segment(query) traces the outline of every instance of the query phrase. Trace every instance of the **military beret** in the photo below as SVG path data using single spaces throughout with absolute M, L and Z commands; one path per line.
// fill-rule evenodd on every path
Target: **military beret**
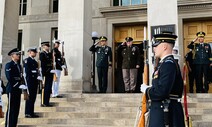
M 154 38 L 153 42 L 152 47 L 155 47 L 159 45 L 161 43 L 165 43 L 163 42 L 170 43 L 175 44 L 175 43 L 177 36 L 175 35 L 172 34 L 174 33 L 167 31 L 162 32 L 161 34 L 157 34 L 153 36 Z
M 131 37 L 127 37 L 125 38 L 126 42 L 134 41 L 133 40 L 133 38 Z
M 46 42 L 41 42 L 41 45 L 44 46 L 45 45 L 46 46 L 50 46 L 49 42 L 50 43 L 49 41 L 44 41 Z
M 205 32 L 199 31 L 201 32 L 197 32 L 196 35 L 198 37 L 204 37 L 206 35 Z
M 32 47 L 28 49 L 28 53 L 30 51 L 32 51 L 36 53 L 37 53 L 37 48 Z
M 100 36 L 99 39 L 99 41 L 107 41 L 107 37 L 103 36 Z
M 17 48 L 16 48 L 12 49 L 12 50 L 8 52 L 8 56 L 9 56 L 13 53 L 20 53 L 20 50 Z

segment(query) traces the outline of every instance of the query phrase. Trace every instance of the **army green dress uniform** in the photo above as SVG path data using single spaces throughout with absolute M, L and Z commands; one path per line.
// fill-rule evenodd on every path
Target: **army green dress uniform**
M 119 53 L 120 52 L 121 52 L 122 58 L 122 69 L 123 79 L 125 87 L 125 92 L 134 92 L 135 90 L 136 85 L 137 81 L 137 74 L 138 68 L 137 70 L 136 65 L 140 65 L 140 52 L 138 47 L 133 45 L 129 47 L 130 46 L 123 45 L 119 45 L 117 49 Z M 132 41 L 133 41 L 133 38 L 129 37 L 126 37 L 125 39 L 127 42 Z
M 96 64 L 98 74 L 98 78 L 99 92 L 102 93 L 106 93 L 108 84 L 108 67 L 111 66 L 112 66 L 112 52 L 111 47 L 107 46 L 108 45 L 102 46 L 98 46 L 94 44 L 94 45 L 91 46 L 89 50 L 93 52 L 96 52 L 97 53 L 97 57 Z M 105 36 L 101 36 L 99 39 L 99 41 L 107 41 L 107 38 Z
M 196 87 L 196 92 L 199 93 L 205 92 L 207 93 L 209 89 L 209 84 L 208 78 L 209 70 L 209 66 L 212 62 L 211 48 L 209 44 L 207 43 L 195 43 L 192 41 L 187 47 L 190 49 L 192 49 L 194 53 L 192 54 L 194 55 L 193 59 L 193 63 L 195 67 L 195 71 Z M 205 35 L 205 33 L 203 32 L 198 32 L 196 35 L 199 37 L 204 37 Z M 203 86 L 203 76 L 204 78 L 204 89 Z

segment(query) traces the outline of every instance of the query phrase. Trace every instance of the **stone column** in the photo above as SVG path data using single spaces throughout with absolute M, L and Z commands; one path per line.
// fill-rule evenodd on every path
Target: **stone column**
M 175 32 L 177 36 L 178 34 L 178 13 L 177 0 L 158 0 L 160 1 L 154 0 L 148 0 L 148 29 L 149 33 L 148 36 L 149 40 L 151 40 L 151 35 L 156 34 L 154 33 L 158 34 L 162 31 L 163 31 L 164 26 L 170 25 L 174 25 L 174 29 L 175 28 L 173 32 Z M 150 48 L 149 53 L 149 60 L 152 61 L 152 59 L 151 57 L 153 56 L 152 52 L 152 48 Z M 153 68 L 154 67 L 150 66 L 150 75 L 153 73 Z M 175 46 L 177 47 L 179 46 L 178 41 L 176 41 Z M 152 27 L 154 27 L 159 28 L 152 31 Z M 151 46 L 152 42 L 150 41 L 150 46 Z M 151 61 L 150 64 L 151 65 L 152 65 Z M 170 4 L 165 4 L 168 3 Z M 149 76 L 150 77 L 151 79 L 151 76 Z M 167 26 L 166 28 L 168 28 Z M 159 5 L 161 6 L 158 6 Z
M 91 75 L 91 53 L 89 52 L 89 48 L 92 44 L 92 39 L 91 35 L 92 31 L 92 1 L 90 0 L 77 0 L 73 2 L 72 0 L 63 0 L 59 1 L 59 10 L 58 23 L 59 39 L 64 40 L 65 46 L 65 56 L 68 67 L 69 74 L 67 79 L 66 77 L 67 83 L 77 83 L 78 85 L 82 84 L 84 86 L 82 86 L 84 91 L 89 91 L 90 89 Z
M 1 48 L 0 53 L 1 54 L 3 55 L 3 66 L 10 58 L 7 56 L 8 50 L 9 52 L 12 48 L 16 48 L 17 46 L 18 32 L 19 14 L 19 0 L 1 0 L 0 3 L 0 50 Z M 4 74 L 4 71 L 1 72 Z M 4 70 L 3 68 L 2 70 Z

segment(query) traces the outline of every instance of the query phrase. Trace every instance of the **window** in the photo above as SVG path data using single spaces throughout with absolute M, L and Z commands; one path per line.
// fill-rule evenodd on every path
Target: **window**
M 136 5 L 143 4 L 147 4 L 147 0 L 113 0 L 113 6 L 123 6 Z
M 27 0 L 20 0 L 19 14 L 21 16 L 22 15 L 26 15 L 27 7 Z
M 22 46 L 21 48 L 22 44 L 22 38 L 23 32 L 24 31 L 20 30 L 18 32 L 18 42 L 17 47 L 22 50 Z
M 55 40 L 53 39 L 58 40 L 58 28 L 56 27 L 52 28 L 51 27 L 51 47 L 53 47 L 53 41 L 52 40 Z
M 54 13 L 58 13 L 59 0 L 51 0 L 51 12 Z

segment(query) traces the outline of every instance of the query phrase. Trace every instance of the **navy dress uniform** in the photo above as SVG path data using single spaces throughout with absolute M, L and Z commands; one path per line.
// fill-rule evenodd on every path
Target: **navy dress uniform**
M 111 47 L 107 46 L 108 45 L 97 46 L 97 44 L 95 44 L 91 46 L 89 50 L 93 52 L 96 52 L 97 53 L 97 57 L 96 64 L 98 75 L 98 80 L 100 93 L 106 93 L 107 89 L 108 79 L 108 66 L 112 66 L 112 52 Z M 101 36 L 99 39 L 100 43 L 102 41 L 107 41 L 107 38 L 105 36 Z
M 18 119 L 19 111 L 20 107 L 21 95 L 22 91 L 19 87 L 21 84 L 22 80 L 21 71 L 21 67 L 17 60 L 16 62 L 12 60 L 6 64 L 5 67 L 5 74 L 8 81 L 7 85 L 6 86 L 6 91 L 8 98 L 8 103 L 6 116 L 5 127 L 16 127 Z M 15 53 L 16 55 L 20 55 L 20 53 L 18 49 L 16 48 L 12 50 L 8 53 L 9 56 Z
M 193 55 L 194 55 L 193 59 L 193 63 L 195 66 L 195 71 L 196 87 L 197 87 L 196 90 L 197 93 L 205 92 L 207 93 L 209 89 L 209 83 L 208 78 L 209 70 L 209 66 L 212 62 L 211 48 L 209 44 L 207 43 L 202 42 L 198 43 L 194 43 L 193 41 L 186 47 L 193 50 Z M 195 35 L 199 38 L 203 38 L 204 40 L 205 33 L 203 32 L 199 32 Z M 203 87 L 203 76 L 204 78 L 204 90 Z
M 42 75 L 44 78 L 44 93 L 41 94 L 43 94 L 41 100 L 42 98 L 41 103 L 42 101 L 41 106 L 46 107 L 46 106 L 50 106 L 49 103 L 52 87 L 53 79 L 53 73 L 51 73 L 51 71 L 53 68 L 52 53 L 47 51 L 42 51 L 40 54 L 39 59 L 40 57 L 41 65 Z M 42 47 L 44 45 L 49 47 L 50 46 L 49 43 L 51 42 L 43 42 L 41 43 Z
M 180 100 L 182 96 L 183 88 L 183 82 L 180 70 L 178 63 L 174 60 L 174 56 L 170 53 L 168 56 L 168 54 L 163 57 L 160 61 L 152 76 L 152 87 L 148 87 L 145 91 L 145 92 L 147 99 L 151 101 L 150 108 L 150 117 L 149 126 L 147 127 L 165 127 L 165 123 L 169 122 L 169 127 L 185 127 L 183 110 L 182 107 Z M 154 35 L 155 40 L 156 42 L 151 46 L 155 47 L 164 42 L 174 44 L 177 37 L 176 35 L 168 34 L 162 33 L 164 34 L 160 34 Z M 168 113 L 163 110 L 167 108 L 168 109 Z M 142 88 L 143 84 L 142 86 L 141 84 L 141 90 Z
M 24 60 L 24 70 L 26 74 L 26 79 L 28 87 L 29 94 L 29 98 L 30 99 L 26 100 L 25 107 L 25 117 L 29 117 L 30 118 L 34 117 L 38 117 L 34 112 L 34 106 L 37 94 L 38 86 L 38 79 L 37 81 L 38 73 L 38 63 L 34 58 L 29 56 L 29 57 Z M 30 48 L 28 51 L 28 52 L 31 51 L 35 53 L 37 53 L 37 49 L 35 48 Z
M 118 52 L 121 52 L 122 58 L 122 67 L 123 79 L 125 86 L 125 92 L 134 92 L 136 87 L 137 81 L 137 73 L 138 69 L 137 66 L 140 66 L 140 52 L 138 47 L 133 45 L 127 46 L 127 43 L 131 42 L 132 44 L 133 38 L 131 37 L 127 37 L 125 38 L 126 42 L 119 45 L 117 49 Z

